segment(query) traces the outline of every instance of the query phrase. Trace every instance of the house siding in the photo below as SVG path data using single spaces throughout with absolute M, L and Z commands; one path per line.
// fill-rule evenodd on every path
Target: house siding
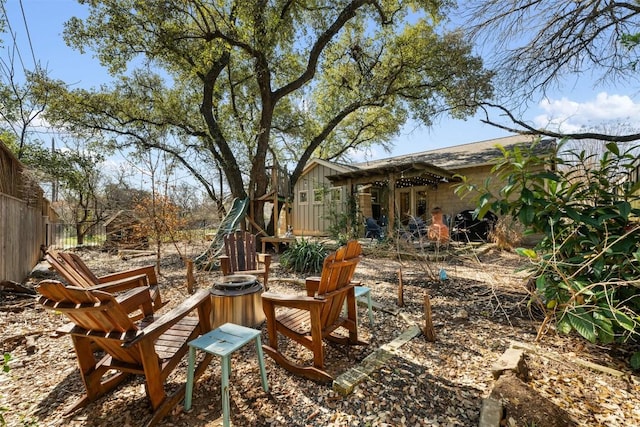
M 294 231 L 297 235 L 327 235 L 330 224 L 329 217 L 330 207 L 313 205 L 313 189 L 324 185 L 328 188 L 331 184 L 327 177 L 338 175 L 334 181 L 343 184 L 342 204 L 336 208 L 335 212 L 345 212 L 345 198 L 350 190 L 358 189 L 358 210 L 362 221 L 369 216 L 378 219 L 384 213 L 392 224 L 399 225 L 407 221 L 410 216 L 421 216 L 426 222 L 431 220 L 430 210 L 440 207 L 446 217 L 451 218 L 462 211 L 476 209 L 477 194 L 469 194 L 461 198 L 455 192 L 456 184 L 453 178 L 456 174 L 467 177 L 467 182 L 483 188 L 489 177 L 489 190 L 496 195 L 505 183 L 491 170 L 502 155 L 497 146 L 509 147 L 528 142 L 519 135 L 407 155 L 347 166 L 334 165 L 326 161 L 311 160 L 308 171 L 296 185 L 294 197 L 295 202 Z M 537 146 L 540 155 L 550 154 L 555 146 L 555 141 L 547 140 Z M 304 188 L 307 192 L 308 202 L 301 204 L 299 199 L 300 191 Z M 396 189 L 377 185 L 385 181 Z M 416 177 L 425 177 L 413 183 L 406 182 Z
M 438 185 L 437 190 L 428 192 L 430 209 L 436 207 L 440 207 L 445 215 L 454 216 L 461 211 L 476 208 L 476 199 L 472 193 L 462 198 L 454 192 L 459 183 L 443 183 Z M 470 184 L 474 184 L 481 187 L 483 186 L 487 177 L 491 175 L 491 170 L 494 165 L 484 165 L 458 169 L 454 171 L 461 176 L 465 176 Z M 501 188 L 504 183 L 494 178 L 490 183 L 490 189 L 494 193 Z
M 331 213 L 345 213 L 348 193 L 345 186 L 333 187 L 327 177 L 341 172 L 321 164 L 317 164 L 300 177 L 294 187 L 294 201 L 292 209 L 292 223 L 294 236 L 328 236 L 331 223 Z M 301 193 L 306 192 L 306 201 L 302 200 Z M 317 201 L 315 197 L 321 197 L 322 201 Z M 339 193 L 339 201 L 335 200 Z

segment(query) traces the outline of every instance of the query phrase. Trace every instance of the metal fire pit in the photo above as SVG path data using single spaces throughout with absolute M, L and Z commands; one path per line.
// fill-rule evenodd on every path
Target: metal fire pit
M 262 307 L 261 296 L 264 290 L 256 276 L 250 275 L 231 275 L 221 277 L 213 286 L 211 290 L 212 310 L 212 326 L 215 328 L 227 322 L 250 327 L 255 326 L 263 322 L 265 317 Z

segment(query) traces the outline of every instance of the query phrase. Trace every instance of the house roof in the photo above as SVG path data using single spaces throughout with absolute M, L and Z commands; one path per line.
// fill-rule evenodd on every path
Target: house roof
M 334 170 L 341 173 L 359 169 L 351 165 L 346 165 L 341 163 L 333 162 L 317 158 L 312 158 L 306 164 L 301 175 L 305 175 L 311 170 L 318 165 L 321 165 Z
M 348 180 L 352 180 L 356 183 L 360 183 L 376 181 L 385 181 L 390 173 L 400 174 L 398 178 L 413 181 L 411 185 L 436 184 L 440 181 L 451 180 L 457 169 L 493 164 L 501 157 L 501 152 L 496 146 L 501 146 L 509 150 L 518 145 L 530 145 L 538 138 L 531 136 L 516 135 L 507 137 L 482 141 L 410 154 L 354 164 L 352 170 L 328 177 L 333 182 L 337 184 L 344 183 Z M 540 142 L 536 147 L 536 153 L 547 153 L 556 141 L 547 139 Z M 422 178 L 422 182 L 415 182 L 418 177 Z

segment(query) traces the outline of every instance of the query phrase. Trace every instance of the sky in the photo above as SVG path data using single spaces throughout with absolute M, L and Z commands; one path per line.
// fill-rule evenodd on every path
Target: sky
M 111 80 L 108 74 L 90 54 L 81 54 L 65 45 L 62 35 L 64 22 L 73 16 L 86 17 L 85 9 L 74 0 L 7 0 L 5 6 L 6 12 L 11 28 L 16 35 L 23 62 L 27 68 L 33 68 L 34 56 L 49 72 L 51 77 L 85 88 L 96 87 Z M 547 98 L 531 105 L 523 117 L 537 128 L 552 123 L 567 131 L 620 122 L 626 122 L 640 127 L 640 123 L 633 123 L 634 118 L 640 122 L 640 97 L 636 88 L 620 86 L 597 86 L 587 78 L 582 78 L 564 89 L 549 93 Z M 429 130 L 409 122 L 394 141 L 395 147 L 391 154 L 379 149 L 370 150 L 366 159 L 363 153 L 355 154 L 355 161 L 371 160 L 507 136 L 507 132 L 480 122 L 481 115 L 464 120 L 441 118 Z M 12 45 L 5 34 L 4 47 Z M 25 21 L 28 34 L 25 30 Z

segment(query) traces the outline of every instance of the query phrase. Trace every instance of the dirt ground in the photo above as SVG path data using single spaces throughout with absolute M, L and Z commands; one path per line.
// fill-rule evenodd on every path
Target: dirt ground
M 430 343 L 421 334 L 398 349 L 394 357 L 343 398 L 328 385 L 321 385 L 292 375 L 265 356 L 270 391 L 266 394 L 261 387 L 255 351 L 250 345 L 233 354 L 230 394 L 233 426 L 478 426 L 483 399 L 497 386 L 490 368 L 513 342 L 528 347 L 526 361 L 531 373 L 528 383 L 498 384 L 495 394 L 507 407 L 505 426 L 547 426 L 551 416 L 563 421 L 553 425 L 612 426 L 640 425 L 640 382 L 626 364 L 627 353 L 615 348 L 592 345 L 576 336 L 557 336 L 552 329 L 538 342 L 534 342 L 541 319 L 527 308 L 526 275 L 524 261 L 516 255 L 487 248 L 457 252 L 443 261 L 398 260 L 393 247 L 383 247 L 366 241 L 365 256 L 357 268 L 356 278 L 372 289 L 373 300 L 377 303 L 374 326 L 370 328 L 365 307 L 359 306 L 359 334 L 370 345 L 347 348 L 337 345 L 326 345 L 327 370 L 336 376 L 359 363 L 362 359 L 412 326 L 424 324 L 424 295 L 430 295 L 436 340 Z M 11 353 L 10 372 L 0 375 L 0 406 L 8 426 L 143 426 L 151 414 L 141 378 L 130 379 L 108 395 L 66 417 L 62 412 L 83 392 L 70 337 L 52 338 L 50 333 L 65 323 L 65 319 L 38 306 L 33 297 L 0 291 L 0 335 L 3 351 Z M 193 411 L 184 414 L 180 405 L 160 423 L 164 426 L 217 426 L 221 415 L 219 362 L 215 358 L 194 389 Z M 164 312 L 187 297 L 184 264 L 173 248 L 162 257 L 160 281 L 163 298 L 170 301 Z M 154 262 L 153 256 L 124 259 L 95 250 L 79 250 L 79 254 L 96 273 L 102 274 Z M 284 293 L 302 293 L 299 285 L 281 279 L 293 276 L 279 266 L 275 253 L 269 290 Z M 310 360 L 310 353 L 289 342 L 284 348 L 288 355 L 298 361 Z M 196 273 L 199 288 L 209 287 L 220 273 Z M 169 387 L 185 382 L 186 359 L 171 377 Z M 180 246 L 184 256 L 196 256 L 203 248 L 191 243 Z M 402 273 L 404 306 L 398 307 L 399 269 Z M 436 279 L 441 268 L 448 278 L 443 281 Z

